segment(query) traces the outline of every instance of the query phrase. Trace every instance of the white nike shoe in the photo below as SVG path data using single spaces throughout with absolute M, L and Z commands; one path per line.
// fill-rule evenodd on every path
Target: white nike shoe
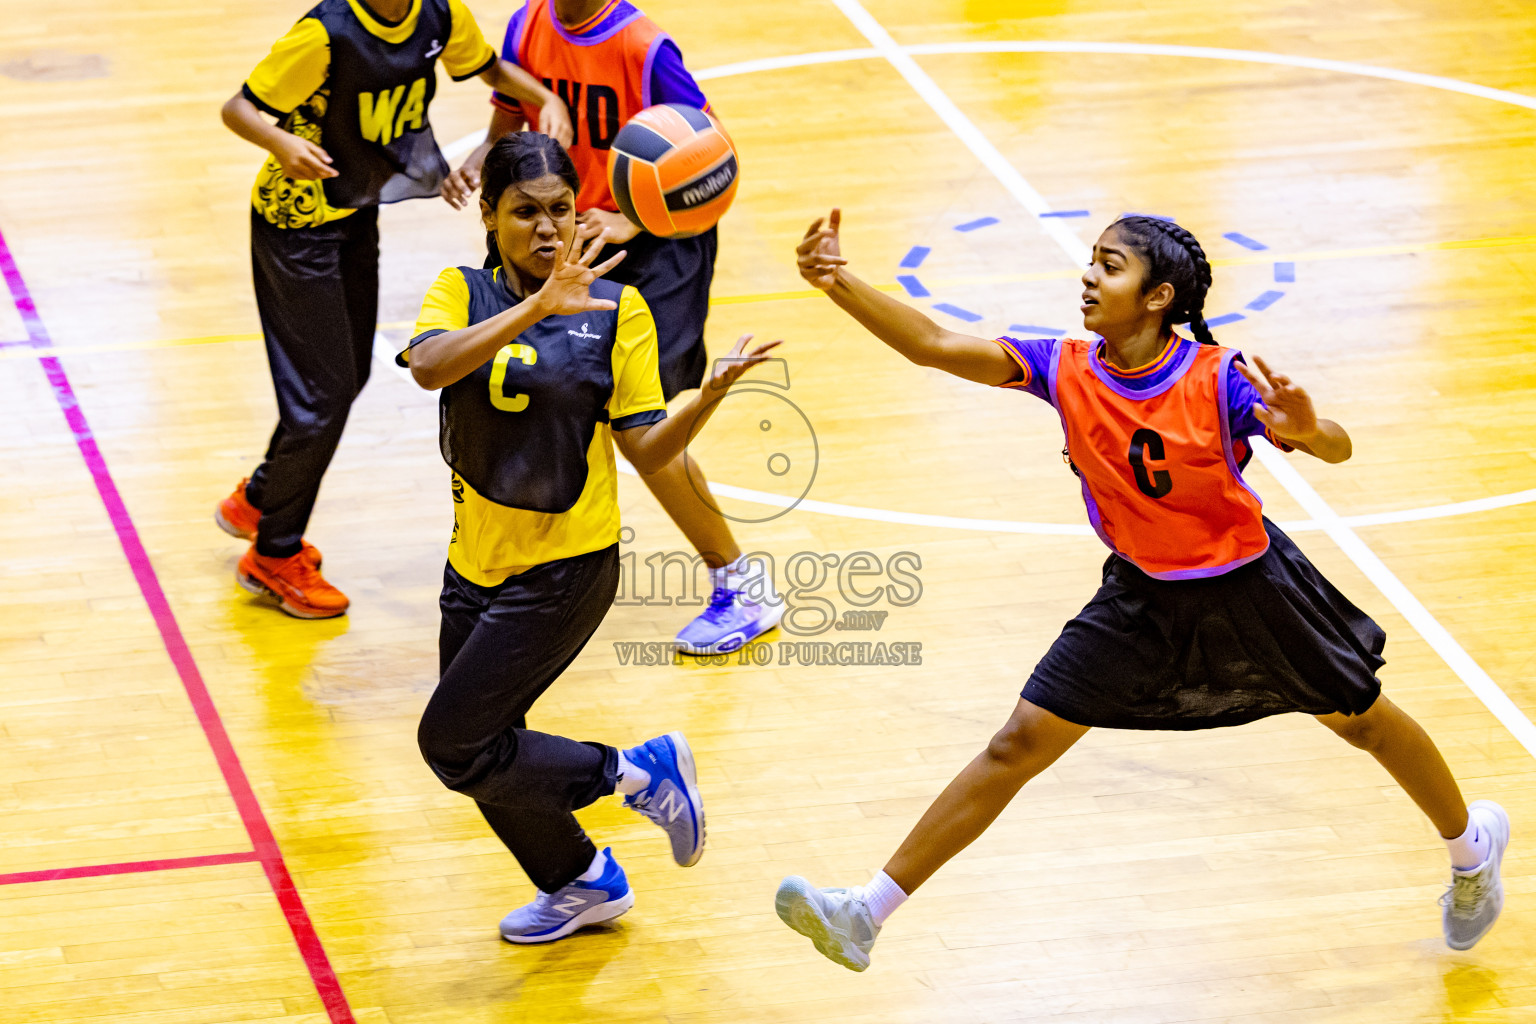
M 1470 870 L 1453 870 L 1452 884 L 1439 900 L 1443 910 L 1443 930 L 1447 945 L 1456 950 L 1469 950 L 1491 929 L 1501 912 L 1504 900 L 1504 889 L 1500 872 L 1502 858 L 1510 840 L 1510 825 L 1507 813 L 1495 802 L 1480 799 L 1469 806 L 1469 815 L 1490 833 L 1491 841 L 1490 853 L 1482 865 Z

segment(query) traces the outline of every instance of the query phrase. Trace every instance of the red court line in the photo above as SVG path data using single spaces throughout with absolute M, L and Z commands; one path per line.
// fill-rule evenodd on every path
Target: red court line
M 255 851 L 240 852 L 111 864 L 70 867 L 0 874 L 0 885 L 136 873 L 154 872 L 184 868 L 259 861 L 260 857 Z
M 355 1024 L 351 1009 L 290 875 L 274 837 L 193 658 L 130 515 L 120 495 L 65 372 L 56 355 L 39 354 L 39 361 L 70 427 L 141 592 L 210 747 L 315 986 L 333 1024 Z M 0 268 L 32 343 L 42 351 L 53 346 L 2 232 L 0 235 Z

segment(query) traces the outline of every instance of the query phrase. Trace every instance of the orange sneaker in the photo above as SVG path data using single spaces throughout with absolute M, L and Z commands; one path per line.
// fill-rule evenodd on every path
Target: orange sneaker
M 272 558 L 259 555 L 253 545 L 239 561 L 236 579 L 242 587 L 254 594 L 276 599 L 281 609 L 291 616 L 307 619 L 318 619 L 338 616 L 346 612 L 350 602 L 346 596 L 326 581 L 307 557 L 308 550 L 286 558 Z
M 234 537 L 247 540 L 254 540 L 261 515 L 260 511 L 247 500 L 245 490 L 250 478 L 242 478 L 234 491 L 216 506 L 214 517 L 216 524 L 225 532 Z
M 242 479 L 232 493 L 216 506 L 214 517 L 216 524 L 229 535 L 246 540 L 255 540 L 261 514 L 246 498 L 246 487 L 249 482 L 249 477 Z M 319 550 L 307 541 L 301 541 L 305 558 L 315 570 L 320 569 L 323 560 Z

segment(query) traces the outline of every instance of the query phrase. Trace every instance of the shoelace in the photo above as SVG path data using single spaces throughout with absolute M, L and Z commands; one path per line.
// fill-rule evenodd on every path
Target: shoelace
M 321 574 L 308 560 L 302 551 L 293 557 L 293 561 L 286 573 L 288 582 L 302 594 L 308 596 L 322 592 L 328 585 Z
M 714 624 L 718 625 L 734 605 L 735 599 L 738 592 L 724 587 L 717 587 L 713 590 L 709 607 L 699 616 Z
M 652 797 L 649 792 L 643 791 L 627 798 L 628 805 L 654 823 L 659 825 L 663 824 L 661 810 L 652 807 Z
M 1485 872 L 1477 876 L 1457 876 L 1452 884 L 1440 898 L 1439 903 L 1443 906 L 1449 906 L 1453 915 L 1461 917 L 1470 916 L 1484 898 L 1489 888 L 1490 879 Z

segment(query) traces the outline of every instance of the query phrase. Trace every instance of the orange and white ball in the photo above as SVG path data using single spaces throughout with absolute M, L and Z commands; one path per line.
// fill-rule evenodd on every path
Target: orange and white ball
M 608 166 L 610 189 L 622 213 L 640 229 L 661 237 L 689 237 L 711 229 L 731 206 L 738 183 L 738 164 L 733 144 L 719 123 L 710 113 L 680 104 L 662 104 L 640 111 L 620 130 L 611 147 Z

